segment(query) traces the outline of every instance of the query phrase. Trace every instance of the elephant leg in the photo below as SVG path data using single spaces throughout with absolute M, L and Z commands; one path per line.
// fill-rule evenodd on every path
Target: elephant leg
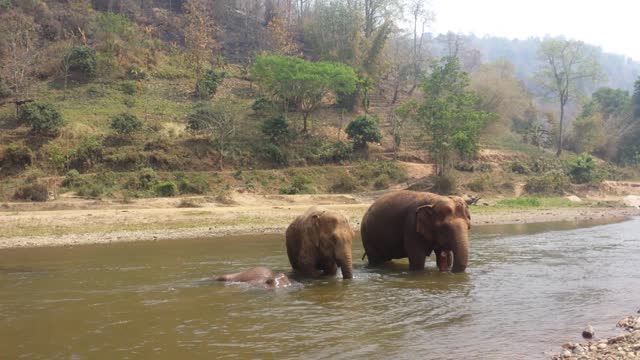
M 409 260 L 410 270 L 416 271 L 417 270 L 424 270 L 425 265 L 426 255 L 424 251 L 422 250 L 412 251 L 408 256 Z
M 335 276 L 337 273 L 337 269 L 338 267 L 335 261 L 328 261 L 322 266 L 323 274 L 324 275 L 331 276 Z
M 436 255 L 436 262 L 439 269 L 439 270 L 444 272 L 449 271 L 453 263 L 453 255 L 452 251 L 441 250 L 437 250 L 435 251 Z

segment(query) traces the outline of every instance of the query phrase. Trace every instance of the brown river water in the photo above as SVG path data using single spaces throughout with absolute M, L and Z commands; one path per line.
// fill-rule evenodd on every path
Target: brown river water
M 281 272 L 289 269 L 282 235 L 197 239 L 67 247 L 0 250 L 0 359 L 457 359 L 543 359 L 548 351 L 559 351 L 561 343 L 575 340 L 586 323 L 594 324 L 598 336 L 615 334 L 614 322 L 640 307 L 640 218 L 618 223 L 556 223 L 475 227 L 472 231 L 472 248 L 469 266 L 465 274 L 438 273 L 433 258 L 428 259 L 428 269 L 422 273 L 408 273 L 406 261 L 384 269 L 369 269 L 360 258 L 363 252 L 359 238 L 354 243 L 355 272 L 353 280 L 332 279 L 300 280 L 294 287 L 272 291 L 211 281 L 212 276 L 263 264 Z

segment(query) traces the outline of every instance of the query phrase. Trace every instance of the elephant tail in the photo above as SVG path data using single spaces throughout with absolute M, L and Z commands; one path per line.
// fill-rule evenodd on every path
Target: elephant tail
M 367 258 L 367 255 L 366 250 L 361 259 L 363 262 L 366 256 Z

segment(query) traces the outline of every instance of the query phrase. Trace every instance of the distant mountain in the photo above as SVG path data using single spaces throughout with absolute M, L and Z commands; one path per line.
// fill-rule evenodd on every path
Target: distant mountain
M 540 43 L 545 39 L 532 37 L 525 40 L 511 39 L 500 37 L 477 37 L 473 35 L 465 35 L 462 40 L 465 47 L 476 49 L 481 53 L 483 63 L 493 62 L 500 59 L 506 59 L 514 65 L 517 76 L 526 83 L 531 85 L 532 77 L 539 68 L 540 64 L 537 57 L 537 50 Z M 603 52 L 600 47 L 589 45 L 597 55 L 603 71 L 607 76 L 607 80 L 594 86 L 591 90 L 604 86 L 632 91 L 634 83 L 640 74 L 640 63 L 633 60 L 627 56 Z M 444 35 L 439 35 L 433 38 L 434 52 L 442 54 L 446 51 Z

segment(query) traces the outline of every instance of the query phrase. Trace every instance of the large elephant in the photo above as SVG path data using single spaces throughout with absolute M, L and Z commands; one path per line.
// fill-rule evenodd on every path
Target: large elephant
M 263 286 L 268 289 L 287 287 L 291 285 L 291 282 L 285 273 L 275 273 L 271 270 L 265 267 L 255 267 L 241 272 L 223 275 L 216 277 L 216 281 L 239 282 L 243 282 L 255 285 Z
M 312 207 L 302 215 L 298 216 L 289 226 L 286 231 L 286 247 L 289 260 L 293 269 L 307 276 L 317 277 L 321 275 L 327 275 L 334 276 L 339 266 L 344 279 L 349 279 L 353 277 L 352 266 L 352 244 L 354 233 L 345 216 L 331 211 Z
M 433 193 L 406 191 L 399 191 L 384 195 L 375 201 L 364 215 L 361 226 L 362 241 L 369 264 L 376 265 L 390 260 L 408 257 L 411 270 L 424 270 L 426 257 L 435 251 L 438 268 L 443 272 L 451 268 L 451 272 L 463 272 L 468 267 L 470 216 L 468 206 L 462 198 L 455 196 L 441 196 Z

